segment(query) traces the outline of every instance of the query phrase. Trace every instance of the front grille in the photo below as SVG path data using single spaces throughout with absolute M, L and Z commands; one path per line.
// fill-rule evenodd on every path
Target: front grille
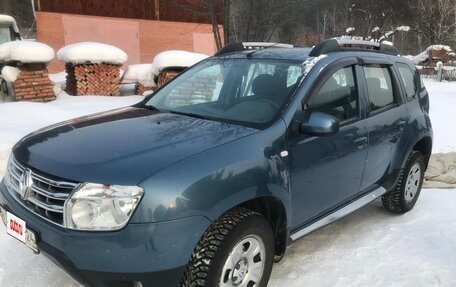
M 31 211 L 41 217 L 51 222 L 60 226 L 64 226 L 63 213 L 64 215 L 64 204 L 78 183 L 69 182 L 51 179 L 48 176 L 44 176 L 34 171 L 29 170 L 23 165 L 19 163 L 16 159 L 12 158 L 8 167 L 9 183 L 7 187 L 10 193 L 18 202 Z M 22 189 L 21 191 L 22 182 L 26 176 L 25 172 L 30 174 L 30 187 L 25 197 Z

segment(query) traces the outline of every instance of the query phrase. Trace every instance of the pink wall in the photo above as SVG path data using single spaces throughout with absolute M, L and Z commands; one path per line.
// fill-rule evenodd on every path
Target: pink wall
M 145 63 L 150 63 L 157 53 L 167 50 L 179 49 L 198 52 L 212 55 L 216 50 L 211 25 L 190 23 L 143 20 L 88 16 L 43 12 L 36 12 L 38 41 L 46 43 L 57 51 L 63 46 L 83 41 L 95 41 L 114 45 L 124 50 L 129 56 L 128 64 Z M 63 64 L 55 60 L 49 66 L 50 72 L 59 72 L 65 69 Z

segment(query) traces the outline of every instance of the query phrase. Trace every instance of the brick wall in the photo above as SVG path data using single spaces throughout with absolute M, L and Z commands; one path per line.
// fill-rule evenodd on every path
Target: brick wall
M 164 51 L 179 49 L 211 55 L 217 50 L 213 38 L 211 25 L 205 24 L 132 19 L 89 16 L 43 12 L 36 12 L 37 28 L 37 40 L 47 44 L 57 51 L 65 45 L 83 41 L 95 41 L 113 45 L 122 49 L 130 56 L 126 64 L 150 63 L 157 54 Z M 50 73 L 64 71 L 64 64 L 54 60 L 49 67 Z M 133 30 L 135 25 L 138 30 Z M 106 32 L 108 30 L 117 32 Z

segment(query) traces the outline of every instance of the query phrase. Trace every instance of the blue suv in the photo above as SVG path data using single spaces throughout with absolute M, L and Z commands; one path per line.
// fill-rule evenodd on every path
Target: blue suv
M 0 186 L 0 214 L 9 234 L 22 241 L 35 251 L 44 253 L 85 286 L 184 286 L 244 286 L 267 286 L 273 263 L 281 259 L 288 245 L 305 235 L 340 218 L 380 197 L 386 208 L 397 213 L 410 212 L 418 199 L 432 148 L 432 130 L 429 115 L 429 96 L 412 62 L 398 56 L 395 47 L 383 44 L 358 41 L 328 40 L 310 49 L 277 45 L 261 47 L 246 43 L 229 45 L 210 58 L 192 67 L 140 103 L 129 107 L 67 121 L 30 134 L 16 144 L 8 164 L 8 170 Z

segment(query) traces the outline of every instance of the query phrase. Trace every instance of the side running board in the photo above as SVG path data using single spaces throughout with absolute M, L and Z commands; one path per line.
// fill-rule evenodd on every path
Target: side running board
M 290 235 L 291 241 L 295 241 L 301 237 L 310 233 L 339 219 L 366 205 L 386 193 L 386 188 L 380 187 L 373 191 L 338 210 L 311 224 L 301 229 Z

